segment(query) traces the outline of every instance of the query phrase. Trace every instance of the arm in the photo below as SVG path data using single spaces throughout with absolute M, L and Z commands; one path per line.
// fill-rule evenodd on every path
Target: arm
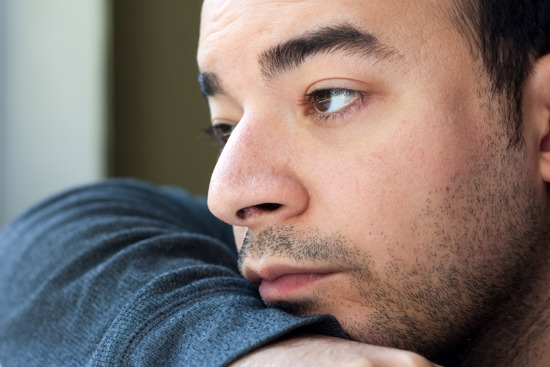
M 343 339 L 319 335 L 296 335 L 290 338 L 281 340 L 260 348 L 241 358 L 230 366 L 233 367 L 306 367 L 310 366 L 323 367 L 343 366 L 352 367 L 438 367 L 424 358 L 412 352 L 370 345 Z
M 224 365 L 282 336 L 300 331 L 345 337 L 334 319 L 328 316 L 298 318 L 276 309 L 266 308 L 257 294 L 239 274 L 236 268 L 236 256 L 229 227 L 210 216 L 204 202 L 175 189 L 159 189 L 133 181 L 110 181 L 105 183 L 78 189 L 59 195 L 32 209 L 0 232 L 0 312 L 0 362 L 5 367 L 12 365 L 78 365 L 105 366 L 133 364 L 144 366 L 175 365 Z

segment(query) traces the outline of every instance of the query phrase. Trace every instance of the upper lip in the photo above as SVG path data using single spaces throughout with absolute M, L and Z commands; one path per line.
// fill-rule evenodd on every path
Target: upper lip
M 273 281 L 283 276 L 291 274 L 326 274 L 335 272 L 335 271 L 327 268 L 317 267 L 311 267 L 304 265 L 298 265 L 300 266 L 285 264 L 275 263 L 273 264 L 262 264 L 258 266 L 246 265 L 242 268 L 243 275 L 247 280 L 254 284 L 259 284 L 262 280 Z

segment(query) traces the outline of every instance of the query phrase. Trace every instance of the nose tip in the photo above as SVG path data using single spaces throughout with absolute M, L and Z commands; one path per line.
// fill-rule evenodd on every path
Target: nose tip
M 229 181 L 218 183 L 211 183 L 208 196 L 208 204 L 211 212 L 221 220 L 235 226 L 247 227 L 253 229 L 261 224 L 268 225 L 283 224 L 284 221 L 297 216 L 307 209 L 309 198 L 306 191 L 295 179 L 286 179 L 274 176 L 270 178 L 266 177 L 264 185 L 258 183 L 250 184 L 242 177 L 238 179 L 239 185 Z
M 214 169 L 211 179 L 208 196 L 208 204 L 212 213 L 222 220 L 230 224 L 253 229 L 262 225 L 276 225 L 303 212 L 309 206 L 309 198 L 307 190 L 301 181 L 298 169 L 301 165 L 298 159 L 299 155 L 291 153 L 293 149 L 280 143 L 285 141 L 282 136 L 285 131 L 270 131 L 276 128 L 262 129 L 249 126 L 241 120 L 222 152 Z M 272 143 L 279 142 L 278 146 Z

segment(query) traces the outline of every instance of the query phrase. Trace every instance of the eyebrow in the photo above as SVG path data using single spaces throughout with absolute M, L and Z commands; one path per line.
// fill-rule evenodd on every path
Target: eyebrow
M 210 96 L 217 95 L 215 94 L 223 93 L 218 77 L 213 73 L 206 72 L 200 74 L 198 78 L 198 83 L 199 81 L 201 91 L 203 95 L 206 99 Z
M 310 57 L 323 54 L 342 53 L 350 55 L 356 55 L 373 58 L 377 61 L 401 58 L 399 52 L 394 48 L 381 42 L 374 34 L 362 31 L 349 24 L 340 24 L 335 26 L 328 26 L 315 30 L 272 47 L 260 54 L 258 61 L 261 74 L 267 82 L 278 77 L 282 74 L 297 68 Z M 202 93 L 206 98 L 223 92 L 219 79 L 215 73 L 204 72 L 199 75 L 199 81 Z
M 336 26 L 322 28 L 311 32 L 273 47 L 262 53 L 258 60 L 261 72 L 266 81 L 270 81 L 284 73 L 297 68 L 308 58 L 321 54 L 341 53 L 369 57 L 373 57 L 378 61 L 386 60 L 401 57 L 396 49 L 384 44 L 372 33 L 361 31 L 349 24 L 341 24 Z

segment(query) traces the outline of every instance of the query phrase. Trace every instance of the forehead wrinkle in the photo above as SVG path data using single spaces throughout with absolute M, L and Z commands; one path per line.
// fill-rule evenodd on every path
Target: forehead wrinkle
M 320 54 L 326 54 L 342 52 L 354 55 L 373 57 L 379 61 L 402 57 L 397 50 L 380 42 L 376 36 L 370 33 L 361 31 L 348 24 L 340 24 L 340 25 L 324 27 L 317 30 L 311 31 L 302 36 L 294 38 L 270 48 L 260 55 L 258 61 L 260 71 L 264 79 L 268 82 L 282 74 L 298 67 L 309 57 Z

